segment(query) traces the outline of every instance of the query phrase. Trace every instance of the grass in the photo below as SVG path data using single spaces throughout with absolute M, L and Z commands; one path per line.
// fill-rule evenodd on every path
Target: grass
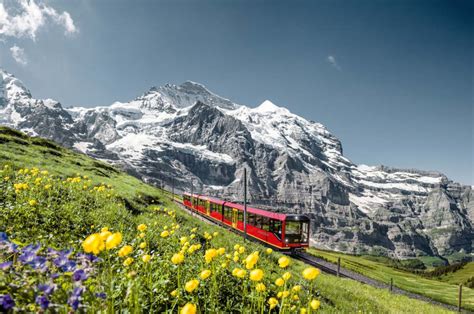
M 309 253 L 322 258 L 330 262 L 337 263 L 337 259 L 341 257 L 341 266 L 369 277 L 388 284 L 392 278 L 395 286 L 408 291 L 423 295 L 442 302 L 453 305 L 457 305 L 458 291 L 458 280 L 464 280 L 473 275 L 471 262 L 465 270 L 463 269 L 457 276 L 456 273 L 442 281 L 433 279 L 428 279 L 410 272 L 390 267 L 385 263 L 383 259 L 370 259 L 359 256 L 348 255 L 341 253 L 310 249 Z M 474 310 L 474 289 L 463 287 L 463 308 Z
M 438 280 L 451 284 L 465 284 L 470 278 L 474 277 L 474 262 L 469 262 L 459 270 L 458 271 L 449 273 L 439 277 Z
M 82 281 L 71 281 L 72 272 L 60 270 L 52 261 L 46 262 L 46 271 L 38 271 L 30 265 L 19 263 L 19 253 L 7 253 L 0 249 L 0 263 L 11 261 L 14 265 L 0 273 L 0 295 L 13 294 L 18 311 L 39 312 L 44 304 L 34 298 L 46 295 L 55 306 L 54 311 L 66 313 L 74 309 L 75 301 L 80 302 L 82 310 L 88 312 L 175 312 L 189 303 L 196 305 L 200 312 L 271 312 L 267 300 L 271 297 L 277 297 L 278 292 L 297 284 L 303 285 L 299 301 L 278 299 L 278 304 L 272 312 L 295 312 L 292 307 L 281 307 L 284 303 L 308 309 L 308 302 L 313 299 L 322 301 L 318 312 L 327 313 L 447 313 L 445 309 L 345 279 L 322 274 L 313 282 L 305 281 L 300 274 L 306 265 L 294 260 L 286 270 L 278 267 L 279 252 L 266 255 L 264 247 L 254 243 L 244 243 L 242 238 L 219 227 L 207 224 L 181 210 L 166 197 L 167 193 L 145 184 L 107 164 L 73 152 L 44 139 L 32 138 L 13 130 L 0 127 L 0 231 L 6 231 L 11 240 L 20 247 L 37 241 L 44 246 L 35 256 L 50 256 L 45 247 L 60 249 L 72 248 L 75 252 L 68 258 L 78 261 L 84 239 L 106 227 L 115 233 L 120 231 L 124 238 L 118 247 L 99 252 L 100 261 L 87 268 L 89 278 Z M 231 270 L 236 267 L 245 268 L 241 261 L 249 252 L 261 252 L 257 266 L 265 271 L 264 282 L 268 289 L 261 294 L 255 293 L 253 281 L 233 277 Z M 202 248 L 191 254 L 185 249 L 203 243 L 208 248 L 222 248 L 232 256 L 220 255 L 205 264 Z M 199 272 L 206 268 L 213 269 L 209 281 L 202 280 L 196 292 L 188 293 L 184 286 L 185 282 L 198 277 Z M 49 272 L 61 274 L 54 282 L 56 289 L 53 294 L 47 295 L 39 289 L 39 283 L 52 283 Z M 117 257 L 117 249 L 126 243 L 134 248 L 128 257 L 135 259 L 126 267 L 126 257 Z M 292 276 L 283 287 L 276 287 L 273 281 L 286 271 L 291 272 Z M 181 251 L 185 256 L 184 264 L 177 266 L 171 262 L 171 256 Z M 80 299 L 74 299 L 73 288 L 85 287 Z M 246 248 L 246 253 L 234 253 L 236 243 Z M 145 232 L 136 231 L 140 223 L 148 226 Z M 149 262 L 140 261 L 146 255 L 153 256 Z M 106 293 L 106 299 L 97 298 L 96 293 Z M 18 183 L 28 184 L 27 188 L 18 187 Z M 235 254 L 241 259 L 237 262 L 232 260 Z M 177 290 L 177 296 L 169 295 L 172 290 Z M 142 248 L 138 247 L 143 241 L 148 244 Z

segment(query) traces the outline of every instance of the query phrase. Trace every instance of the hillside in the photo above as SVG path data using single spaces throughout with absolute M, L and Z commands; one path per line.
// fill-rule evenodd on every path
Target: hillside
M 300 307 L 312 312 L 314 307 L 323 313 L 346 312 L 406 313 L 410 312 L 441 313 L 445 310 L 422 302 L 395 295 L 351 281 L 321 274 L 313 281 L 302 277 L 301 272 L 306 266 L 294 260 L 285 268 L 278 267 L 281 254 L 270 252 L 256 244 L 243 242 L 241 238 L 220 228 L 208 225 L 186 214 L 165 198 L 162 192 L 106 164 L 61 147 L 51 141 L 30 137 L 7 128 L 0 128 L 0 218 L 1 244 L 0 263 L 3 271 L 0 280 L 1 305 L 3 310 L 14 306 L 14 310 L 34 312 L 49 309 L 66 312 L 75 309 L 93 312 L 101 310 L 105 312 L 121 311 L 170 312 L 194 313 L 195 311 L 234 312 L 268 311 L 293 312 Z M 275 284 L 276 278 L 285 277 L 282 287 Z M 249 273 L 256 268 L 261 269 L 261 273 L 252 271 L 250 280 Z M 106 246 L 101 242 L 107 238 Z M 86 250 L 92 254 L 82 254 Z
M 343 144 L 326 126 L 306 119 L 268 101 L 254 107 L 237 104 L 215 94 L 199 83 L 187 82 L 180 85 L 168 84 L 150 89 L 132 100 L 95 108 L 65 107 L 56 100 L 35 98 L 25 85 L 10 73 L 0 70 L 0 124 L 50 139 L 88 155 L 120 166 L 131 174 L 148 182 L 184 190 L 191 190 L 236 200 L 242 198 L 243 183 L 242 178 L 243 168 L 247 169 L 250 202 L 261 207 L 270 206 L 281 211 L 306 213 L 312 217 L 312 244 L 321 248 L 357 254 L 372 254 L 403 258 L 418 256 L 433 256 L 470 255 L 473 250 L 474 193 L 471 187 L 454 182 L 439 172 L 376 166 L 357 165 L 343 155 Z
M 341 266 L 387 284 L 393 279 L 393 284 L 401 289 L 423 295 L 441 302 L 454 305 L 458 305 L 458 292 L 459 284 L 463 284 L 463 307 L 467 309 L 474 310 L 474 289 L 467 287 L 468 282 L 474 275 L 472 271 L 474 263 L 469 263 L 459 270 L 455 272 L 449 272 L 445 275 L 438 277 L 428 277 L 421 274 L 416 274 L 407 270 L 394 268 L 387 259 L 370 256 L 358 256 L 343 254 L 342 253 L 310 249 L 309 252 L 315 256 L 322 258 L 333 263 L 337 263 L 338 258 L 341 258 Z

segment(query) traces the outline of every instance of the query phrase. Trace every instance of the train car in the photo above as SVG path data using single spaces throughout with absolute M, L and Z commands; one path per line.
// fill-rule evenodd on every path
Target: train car
M 251 207 L 247 207 L 247 234 L 252 237 L 269 245 L 282 250 L 288 250 L 309 247 L 309 230 L 310 220 L 306 215 L 276 213 Z M 183 197 L 183 204 L 192 210 L 230 227 L 240 232 L 244 231 L 243 215 L 244 209 L 243 205 L 225 201 L 210 197 L 201 195 L 192 195 L 184 192 Z

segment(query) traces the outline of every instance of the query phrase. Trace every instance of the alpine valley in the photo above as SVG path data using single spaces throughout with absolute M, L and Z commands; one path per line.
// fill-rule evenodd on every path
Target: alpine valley
M 453 182 L 441 173 L 376 166 L 357 165 L 344 157 L 341 142 L 322 125 L 305 119 L 267 100 L 255 108 L 236 104 L 211 92 L 201 84 L 188 81 L 180 85 L 169 85 L 154 87 L 130 102 L 118 102 L 106 107 L 84 108 L 74 107 L 67 109 L 53 99 L 35 99 L 21 81 L 5 71 L 0 71 L 0 124 L 18 129 L 32 135 L 48 138 L 91 156 L 114 164 L 147 182 L 174 187 L 176 191 L 190 191 L 236 201 L 243 199 L 243 169 L 247 168 L 250 205 L 281 211 L 306 213 L 312 217 L 312 246 L 352 253 L 384 254 L 393 257 L 437 256 L 472 255 L 474 240 L 474 193 L 472 187 Z

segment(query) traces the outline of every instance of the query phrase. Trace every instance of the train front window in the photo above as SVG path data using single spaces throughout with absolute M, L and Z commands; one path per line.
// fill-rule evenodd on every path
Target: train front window
M 306 221 L 286 221 L 285 232 L 285 241 L 289 243 L 304 243 L 308 241 L 308 237 L 309 223 Z

